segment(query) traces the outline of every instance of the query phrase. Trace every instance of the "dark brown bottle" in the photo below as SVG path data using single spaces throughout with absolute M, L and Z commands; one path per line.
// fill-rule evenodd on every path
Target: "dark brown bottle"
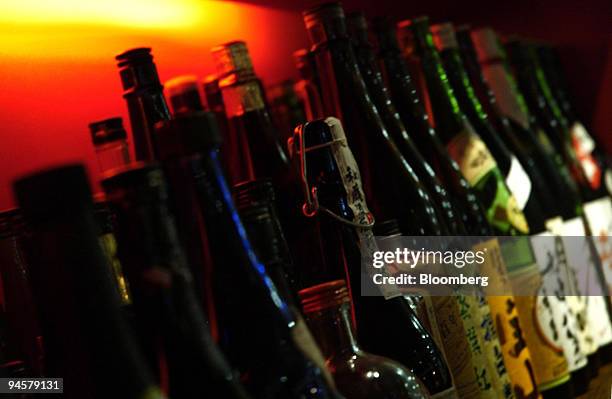
M 275 124 L 278 128 L 279 140 L 283 143 L 292 136 L 294 128 L 300 124 L 306 122 L 306 114 L 303 105 L 294 88 L 294 80 L 288 79 L 274 85 L 269 86 L 266 90 L 268 97 L 270 108 Z
M 304 289 L 299 292 L 303 310 L 309 326 L 322 349 L 340 392 L 348 398 L 357 399 L 407 399 L 428 398 L 427 392 L 420 384 L 417 378 L 407 369 L 393 360 L 365 352 L 360 347 L 354 336 L 354 330 L 350 314 L 350 298 L 345 282 L 341 280 L 337 280 Z
M 279 140 L 279 136 L 266 106 L 266 102 L 261 83 L 255 74 L 251 60 L 245 42 L 236 41 L 215 47 L 211 50 L 216 61 L 219 84 L 223 97 L 227 117 L 229 121 L 229 135 L 233 137 L 227 142 L 233 146 L 229 149 L 226 161 L 230 163 L 228 171 L 228 176 L 230 183 L 235 184 L 257 178 L 270 178 L 277 184 L 282 185 L 289 169 L 288 159 Z
M 152 160 L 156 158 L 154 140 L 154 126 L 158 121 L 170 119 L 170 114 L 163 93 L 163 87 L 160 82 L 157 71 L 150 48 L 134 48 L 116 56 L 123 90 L 123 96 L 127 103 L 131 126 L 135 157 L 137 161 Z
M 301 79 L 294 86 L 296 92 L 302 104 L 307 120 L 314 120 L 324 117 L 319 89 L 318 79 L 314 63 L 313 53 L 305 49 L 299 49 L 292 54 Z
M 457 217 L 457 212 L 450 200 L 449 194 L 446 188 L 442 185 L 435 172 L 416 147 L 408 133 L 392 101 L 388 90 L 385 84 L 375 56 L 373 48 L 368 39 L 368 28 L 364 13 L 356 12 L 347 15 L 347 25 L 353 48 L 361 74 L 365 82 L 368 92 L 380 115 L 385 127 L 407 162 L 408 162 L 430 194 L 438 215 L 450 235 L 455 234 L 465 234 L 465 229 L 461 219 Z
M 343 121 L 348 133 L 348 142 L 355 154 L 363 174 L 365 193 L 376 217 L 383 218 L 398 218 L 404 234 L 424 234 L 437 235 L 446 234 L 443 222 L 438 218 L 432 198 L 391 137 L 369 95 L 358 65 L 348 36 L 343 9 L 339 3 L 327 3 L 308 10 L 303 13 L 305 23 L 311 43 L 319 79 L 322 100 L 325 113 L 339 118 Z
M 382 71 L 390 91 L 391 96 L 404 125 L 419 150 L 431 164 L 438 174 L 443 184 L 449 190 L 452 202 L 457 211 L 457 217 L 461 218 L 464 227 L 469 235 L 491 235 L 492 233 L 483 208 L 473 190 L 463 176 L 457 164 L 450 156 L 439 139 L 434 129 L 429 122 L 429 118 L 415 88 L 407 66 L 402 56 L 397 39 L 395 25 L 387 18 L 379 18 L 374 20 L 373 26 L 377 37 L 379 56 L 382 66 Z

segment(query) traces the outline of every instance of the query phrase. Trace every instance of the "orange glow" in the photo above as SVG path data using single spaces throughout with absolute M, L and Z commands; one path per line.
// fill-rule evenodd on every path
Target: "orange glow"
M 88 165 L 92 180 L 96 181 L 97 167 L 87 127 L 90 121 L 120 115 L 129 126 L 114 56 L 130 47 L 151 46 L 162 82 L 176 75 L 193 74 L 202 77 L 215 71 L 209 48 L 231 40 L 245 40 L 248 44 L 256 70 L 268 84 L 294 75 L 291 52 L 307 44 L 305 32 L 300 14 L 234 2 L 185 0 L 20 0 L 0 3 L 0 127 L 0 210 L 13 205 L 10 184 L 15 177 L 39 168 L 70 161 L 82 161 Z
M 204 8 L 215 3 L 194 0 L 188 1 L 156 0 L 93 0 L 19 0 L 3 5 L 3 11 L 0 17 L 0 23 L 37 24 L 91 24 L 149 28 L 156 27 L 183 27 L 195 24 Z

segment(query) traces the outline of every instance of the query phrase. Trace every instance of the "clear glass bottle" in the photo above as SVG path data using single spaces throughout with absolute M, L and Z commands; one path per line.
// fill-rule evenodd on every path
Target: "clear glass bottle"
M 417 378 L 407 369 L 393 360 L 365 352 L 360 347 L 354 336 L 354 330 L 350 313 L 350 299 L 345 281 L 337 280 L 304 289 L 299 292 L 303 310 L 309 326 L 321 348 L 340 392 L 347 397 L 353 399 L 419 399 L 428 397 L 427 391 L 420 384 Z

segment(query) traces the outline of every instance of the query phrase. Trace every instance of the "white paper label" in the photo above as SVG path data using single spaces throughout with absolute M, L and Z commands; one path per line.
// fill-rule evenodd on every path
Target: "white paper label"
M 516 199 L 518 207 L 523 210 L 526 205 L 530 195 L 532 186 L 529 177 L 521 165 L 517 158 L 513 156 L 511 162 L 510 170 L 506 179 L 506 183 Z

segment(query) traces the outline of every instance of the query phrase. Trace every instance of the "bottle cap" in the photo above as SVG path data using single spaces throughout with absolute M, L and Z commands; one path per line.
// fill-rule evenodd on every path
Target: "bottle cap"
M 236 205 L 239 210 L 250 206 L 254 204 L 265 204 L 268 206 L 275 202 L 276 195 L 274 187 L 270 179 L 258 179 L 256 180 L 252 180 L 240 183 L 234 186 L 234 196 Z
M 127 134 L 123 126 L 123 122 L 121 117 L 114 117 L 90 123 L 88 126 L 91 134 L 93 144 L 97 146 L 98 145 L 120 140 L 124 140 L 127 138 Z
M 79 164 L 74 164 L 46 170 L 20 178 L 14 182 L 13 189 L 18 204 L 24 216 L 28 223 L 43 223 L 47 221 L 59 220 L 79 214 L 78 210 L 92 209 L 93 204 L 89 182 L 84 166 Z
M 207 98 L 210 96 L 218 95 L 220 93 L 219 84 L 219 80 L 216 74 L 210 74 L 203 79 L 202 82 L 204 92 Z
M 490 28 L 481 28 L 483 29 L 472 30 L 471 36 L 478 58 L 479 63 L 483 64 L 505 59 L 505 53 L 494 30 Z
M 375 236 L 381 236 L 385 237 L 397 235 L 401 235 L 399 224 L 397 219 L 388 219 L 390 220 L 385 220 L 381 222 L 376 222 L 373 229 Z
M 454 28 L 452 23 L 433 24 L 430 29 L 432 33 L 434 43 L 438 51 L 443 51 L 449 49 L 458 49 L 458 43 L 455 34 Z
M 146 88 L 163 89 L 159 79 L 156 67 L 154 63 L 150 48 L 135 48 L 120 54 L 115 57 L 118 63 L 122 85 L 124 92 L 124 97 L 131 95 L 140 89 Z
M 348 37 L 346 27 L 344 11 L 340 2 L 329 2 L 311 8 L 303 12 L 303 18 L 311 43 L 315 46 L 327 41 L 335 39 Z
M 340 306 L 346 303 L 350 303 L 350 296 L 346 284 L 344 280 L 336 280 L 303 289 L 298 292 L 301 302 L 304 314 L 308 314 L 318 312 L 323 310 Z
M 182 157 L 205 152 L 218 147 L 221 142 L 221 137 L 214 113 L 208 112 L 200 111 L 191 113 L 178 115 L 173 119 L 159 122 L 156 125 L 156 141 L 160 159 L 164 160 L 177 157 Z
M 199 79 L 194 75 L 181 75 L 173 78 L 165 82 L 165 89 L 174 113 L 174 114 L 185 113 L 204 110 L 199 91 Z
M 236 82 L 255 77 L 254 69 L 246 43 L 243 41 L 232 41 L 212 48 L 211 52 L 214 58 L 218 79 L 225 81 L 231 74 Z

